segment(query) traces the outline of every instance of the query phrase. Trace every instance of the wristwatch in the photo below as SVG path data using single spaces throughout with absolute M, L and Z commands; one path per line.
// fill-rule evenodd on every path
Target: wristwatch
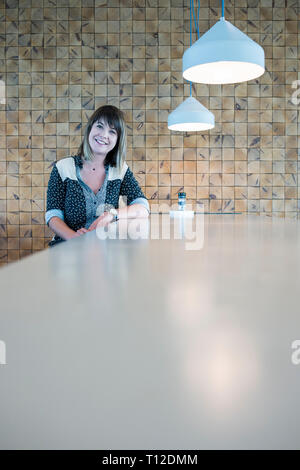
M 113 208 L 109 210 L 109 213 L 113 215 L 114 217 L 112 221 L 113 222 L 117 221 L 118 219 L 119 221 L 118 214 L 118 213 L 116 209 L 114 208 Z

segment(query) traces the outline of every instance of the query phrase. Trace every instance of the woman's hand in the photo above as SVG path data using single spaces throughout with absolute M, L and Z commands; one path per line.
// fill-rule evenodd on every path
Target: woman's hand
M 95 230 L 98 227 L 96 226 L 101 226 L 103 227 L 111 223 L 114 218 L 114 217 L 111 213 L 107 212 L 105 212 L 95 220 L 90 226 L 88 230 L 89 231 Z
M 79 229 L 75 232 L 74 230 L 72 234 L 73 235 L 71 235 L 67 238 L 65 239 L 70 239 L 75 238 L 82 235 L 83 234 L 88 232 L 88 230 L 83 227 Z
M 88 229 L 87 229 L 83 227 L 83 228 L 78 229 L 76 232 L 78 235 L 81 235 L 88 232 Z

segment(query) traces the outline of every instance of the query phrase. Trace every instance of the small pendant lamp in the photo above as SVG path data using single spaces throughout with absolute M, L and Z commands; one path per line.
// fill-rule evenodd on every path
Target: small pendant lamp
M 213 128 L 215 124 L 214 115 L 196 99 L 192 97 L 192 84 L 190 81 L 190 96 L 185 100 L 172 112 L 168 115 L 168 129 L 175 131 L 181 131 L 185 132 L 192 131 L 192 132 L 208 130 Z M 192 45 L 192 7 L 194 9 L 193 0 L 190 0 L 190 42 Z
M 222 84 L 237 83 L 250 80 L 257 78 L 263 74 L 265 70 L 265 57 L 263 48 L 233 25 L 224 19 L 224 0 L 222 0 L 222 16 L 218 22 L 195 42 L 190 48 L 186 50 L 183 56 L 183 77 L 187 80 L 198 83 L 213 84 Z
M 202 131 L 211 129 L 215 126 L 214 119 L 214 115 L 198 101 L 190 95 L 187 99 L 180 104 L 173 112 L 169 114 L 168 119 L 168 127 L 170 130 L 187 132 L 190 131 Z

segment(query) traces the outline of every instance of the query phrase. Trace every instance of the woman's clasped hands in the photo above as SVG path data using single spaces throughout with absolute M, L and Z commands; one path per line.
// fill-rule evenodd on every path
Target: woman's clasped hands
M 84 227 L 79 229 L 75 232 L 75 236 L 79 236 L 86 233 L 94 230 L 99 226 L 103 227 L 111 223 L 114 217 L 111 213 L 107 212 L 105 212 L 97 218 L 90 226 L 88 229 L 84 228 Z

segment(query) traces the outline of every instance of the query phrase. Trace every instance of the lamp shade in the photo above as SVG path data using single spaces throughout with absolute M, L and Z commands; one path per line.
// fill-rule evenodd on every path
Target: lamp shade
M 198 101 L 194 97 L 190 96 L 177 107 L 174 111 L 169 114 L 168 119 L 168 129 L 176 131 L 182 131 L 186 132 L 191 131 L 202 131 L 210 129 L 214 127 L 214 115 Z
M 183 77 L 187 80 L 198 83 L 213 84 L 218 84 L 237 83 L 254 79 L 263 74 L 265 69 L 265 57 L 263 48 L 233 25 L 222 17 L 219 21 L 209 30 L 204 34 L 189 48 L 185 52 L 183 56 Z

